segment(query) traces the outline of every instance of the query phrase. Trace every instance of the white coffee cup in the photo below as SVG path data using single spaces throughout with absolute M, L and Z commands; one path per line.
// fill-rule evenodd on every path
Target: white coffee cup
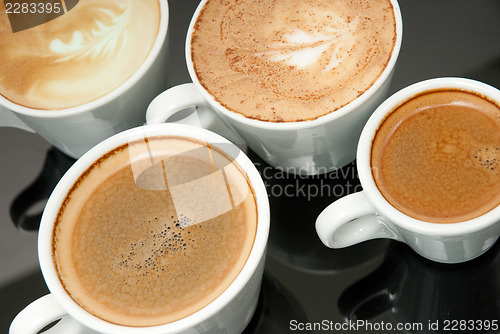
M 394 108 L 420 93 L 445 88 L 453 88 L 476 93 L 480 96 L 484 96 L 500 106 L 500 91 L 488 85 L 474 80 L 459 78 L 437 78 L 416 83 L 397 92 L 380 105 L 368 121 L 360 137 L 357 155 L 357 167 L 363 191 L 346 196 L 329 205 L 317 218 L 316 227 L 319 237 L 326 246 L 333 248 L 342 248 L 375 238 L 388 238 L 406 243 L 415 251 L 424 257 L 438 262 L 449 263 L 463 262 L 474 258 L 485 252 L 493 245 L 500 235 L 500 205 L 476 218 L 460 222 L 444 224 L 427 222 L 409 216 L 398 210 L 387 201 L 377 187 L 373 177 L 370 162 L 372 141 L 381 123 Z
M 156 95 L 167 87 L 166 74 L 168 39 L 167 33 L 169 18 L 168 0 L 159 0 L 160 8 L 160 26 L 153 46 L 149 54 L 138 70 L 128 79 L 117 88 L 102 97 L 82 105 L 61 110 L 44 110 L 29 108 L 15 103 L 0 95 L 0 127 L 5 126 L 16 127 L 32 132 L 36 132 L 50 143 L 73 158 L 78 158 L 89 149 L 106 138 L 121 131 L 144 124 L 144 116 L 147 106 Z
M 354 160 L 358 138 L 366 121 L 374 110 L 387 96 L 389 86 L 402 42 L 402 20 L 399 6 L 396 0 L 391 1 L 394 9 L 396 24 L 396 41 L 390 60 L 382 74 L 370 88 L 356 99 L 342 108 L 314 120 L 278 123 L 258 120 L 245 117 L 224 107 L 218 102 L 202 87 L 195 73 L 191 56 L 191 39 L 194 25 L 207 0 L 203 0 L 199 5 L 194 15 L 188 30 L 185 51 L 187 64 L 192 83 L 176 86 L 159 95 L 150 105 L 147 112 L 147 123 L 162 123 L 180 110 L 192 106 L 198 107 L 199 118 L 206 119 L 206 124 L 228 124 L 241 138 L 229 138 L 245 143 L 263 159 L 272 166 L 282 168 L 292 174 L 323 174 L 341 167 Z M 210 125 L 202 125 L 210 129 Z
M 43 276 L 51 293 L 35 301 L 20 312 L 11 324 L 10 334 L 36 333 L 55 320 L 64 319 L 50 329 L 50 333 L 68 333 L 68 328 L 75 332 L 88 333 L 92 330 L 101 333 L 131 334 L 210 333 L 241 333 L 249 322 L 257 305 L 264 268 L 270 221 L 269 203 L 265 186 L 259 173 L 248 157 L 235 146 L 221 136 L 207 130 L 179 124 L 162 124 L 137 127 L 115 135 L 97 145 L 80 158 L 67 172 L 59 182 L 48 201 L 41 220 L 38 243 L 38 254 Z M 247 175 L 254 191 L 257 205 L 257 229 L 254 243 L 245 265 L 236 278 L 225 291 L 210 303 L 195 313 L 184 318 L 167 324 L 149 327 L 134 327 L 122 326 L 107 322 L 91 314 L 77 304 L 68 294 L 61 283 L 52 256 L 52 239 L 54 222 L 65 197 L 80 175 L 102 156 L 113 149 L 131 141 L 162 135 L 168 135 L 192 138 L 209 143 L 218 147 L 236 161 Z

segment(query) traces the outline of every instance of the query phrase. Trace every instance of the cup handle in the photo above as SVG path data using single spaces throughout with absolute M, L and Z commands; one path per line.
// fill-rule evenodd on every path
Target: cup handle
M 147 124 L 171 123 L 186 124 L 207 129 L 219 134 L 232 142 L 241 148 L 242 146 L 246 147 L 245 142 L 237 133 L 229 123 L 212 110 L 208 102 L 202 95 L 193 83 L 188 83 L 175 86 L 163 92 L 154 99 L 148 107 L 146 114 L 146 120 Z M 187 109 L 191 107 L 196 107 L 195 111 Z
M 380 216 L 366 197 L 365 192 L 361 191 L 341 198 L 330 205 L 320 213 L 316 221 L 316 230 L 322 242 L 327 246 L 331 248 L 341 248 L 353 245 L 368 240 L 379 238 L 388 238 L 403 241 L 403 239 L 399 233 L 389 226 L 382 216 Z
M 18 314 L 11 323 L 9 330 L 9 334 L 34 334 L 39 333 L 40 330 L 54 322 L 68 315 L 67 313 L 60 305 L 51 294 L 47 294 L 31 303 Z
M 17 117 L 13 112 L 6 108 L 2 106 L 0 106 L 0 127 L 13 127 L 21 129 L 26 131 L 33 132 L 35 131 L 32 129 L 26 124 Z

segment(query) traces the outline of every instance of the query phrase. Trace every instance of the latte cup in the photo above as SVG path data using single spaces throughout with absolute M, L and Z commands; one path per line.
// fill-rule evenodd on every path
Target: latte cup
M 375 175 L 384 172 L 374 166 L 372 149 L 374 145 L 374 139 L 394 111 L 419 96 L 425 96 L 427 92 L 456 91 L 471 93 L 477 99 L 493 104 L 497 109 L 500 104 L 500 91 L 493 87 L 477 81 L 461 78 L 437 78 L 416 83 L 397 92 L 380 105 L 368 121 L 360 137 L 357 155 L 357 168 L 363 190 L 339 199 L 323 210 L 316 220 L 316 230 L 321 241 L 330 248 L 343 248 L 375 238 L 387 238 L 406 243 L 416 252 L 427 259 L 444 263 L 456 263 L 468 261 L 479 256 L 488 250 L 496 241 L 500 234 L 500 207 L 497 202 L 476 217 L 444 222 L 436 222 L 431 219 L 420 218 L 396 205 L 378 186 Z M 477 153 L 464 160 L 463 169 L 473 167 L 479 169 L 485 167 Z M 406 160 L 405 164 L 410 166 L 408 175 L 412 176 L 418 174 L 420 165 Z M 498 162 L 495 168 L 494 163 L 481 172 L 494 174 L 494 167 L 498 176 Z M 457 154 L 451 141 L 451 146 L 443 146 L 445 153 Z M 498 145 L 498 132 L 493 130 L 492 140 Z M 430 179 L 421 183 L 424 187 L 436 181 Z M 409 188 L 409 184 L 395 184 L 402 189 Z M 449 193 L 449 198 L 456 199 L 458 195 Z M 437 180 L 446 179 L 443 175 L 437 175 Z M 388 147 L 396 135 L 390 136 Z M 493 146 L 490 140 L 490 152 L 495 150 Z M 485 179 L 476 178 L 475 182 L 479 183 Z M 424 209 L 428 209 L 429 202 L 425 202 Z M 459 100 L 456 105 L 467 105 Z M 466 169 L 465 176 L 473 169 Z M 399 150 L 399 155 L 405 154 L 403 150 Z M 479 133 L 484 133 L 483 129 L 479 128 Z M 413 150 L 410 156 L 416 154 Z M 486 179 L 488 174 L 482 174 Z M 449 190 L 444 190 L 445 196 Z M 452 132 L 453 137 L 458 133 Z M 490 120 L 496 117 L 490 116 Z M 426 130 L 421 128 L 419 132 Z
M 162 93 L 152 101 L 147 110 L 147 120 L 149 124 L 165 122 L 181 110 L 193 106 L 197 107 L 198 118 L 201 122 L 201 126 L 212 129 L 214 125 L 229 128 L 233 133 L 230 140 L 245 144 L 272 166 L 285 169 L 288 173 L 307 175 L 315 175 L 327 173 L 344 166 L 355 159 L 356 144 L 365 122 L 378 105 L 387 97 L 388 90 L 401 45 L 402 37 L 402 20 L 399 6 L 396 0 L 390 1 L 394 15 L 394 44 L 388 60 L 377 79 L 361 94 L 342 107 L 318 117 L 288 121 L 268 121 L 249 116 L 226 106 L 221 102 L 200 82 L 193 59 L 192 39 L 197 19 L 204 11 L 208 1 L 202 0 L 195 12 L 187 33 L 185 49 L 187 66 L 192 82 L 174 87 Z M 218 43 L 218 37 L 206 37 L 205 44 Z M 342 45 L 328 44 L 329 50 L 342 49 Z M 279 110 L 285 114 L 293 108 L 284 107 Z M 240 93 L 228 91 L 228 95 L 234 95 L 237 100 Z M 287 83 L 293 87 L 297 83 L 287 78 Z M 185 123 L 194 124 L 199 121 L 192 118 Z M 228 23 L 233 18 L 232 14 L 226 14 Z M 325 34 L 339 28 L 333 25 Z M 267 42 L 258 41 L 254 44 L 258 46 Z M 243 42 L 251 44 L 251 36 Z M 256 52 L 254 56 L 259 57 L 264 53 Z M 325 35 L 321 32 L 315 38 L 320 38 Z M 298 94 L 301 99 L 308 93 Z M 220 74 L 230 78 L 231 74 Z M 261 80 L 267 80 L 265 74 Z M 234 22 L 242 22 L 235 18 Z M 272 85 L 280 80 L 275 80 Z M 336 10 L 332 10 L 334 16 Z
M 65 333 L 69 331 L 81 333 L 111 333 L 122 334 L 145 333 L 167 334 L 172 333 L 241 333 L 252 318 L 258 302 L 264 267 L 270 220 L 269 205 L 265 186 L 256 168 L 245 154 L 224 138 L 207 130 L 184 125 L 172 124 L 161 124 L 138 127 L 122 132 L 107 139 L 90 150 L 78 160 L 61 179 L 49 199 L 43 214 L 38 238 L 38 252 L 41 269 L 50 293 L 30 304 L 16 316 L 10 327 L 10 334 L 36 333 L 56 320 L 62 319 L 46 333 Z M 53 258 L 54 230 L 63 201 L 74 187 L 78 187 L 75 182 L 98 161 L 102 161 L 119 147 L 132 142 L 142 141 L 146 138 L 157 138 L 163 136 L 179 138 L 189 141 L 208 143 L 232 159 L 244 173 L 247 181 L 253 190 L 255 235 L 251 240 L 249 254 L 236 276 L 223 291 L 210 302 L 193 313 L 171 322 L 149 326 L 120 325 L 95 315 L 84 308 L 72 298 L 61 281 L 59 270 Z M 194 200 L 190 201 L 184 204 L 199 208 L 201 203 L 190 203 Z M 197 157 L 200 153 L 195 150 L 189 157 Z M 222 188 L 226 191 L 230 189 L 228 184 Z M 151 148 L 154 157 L 157 148 Z M 186 268 L 175 269 L 182 272 Z M 183 242 L 189 243 L 186 236 Z M 133 235 L 139 231 L 134 228 Z M 232 201 L 236 201 L 235 192 Z M 201 251 L 207 253 L 204 247 Z
M 82 102 L 75 106 L 59 108 L 43 107 L 28 107 L 4 96 L 0 93 L 0 126 L 16 127 L 28 131 L 37 133 L 51 144 L 66 154 L 74 158 L 79 158 L 89 149 L 103 140 L 121 131 L 144 124 L 144 116 L 147 106 L 156 95 L 168 87 L 166 77 L 168 38 L 167 32 L 169 17 L 169 12 L 167 0 L 158 0 L 159 12 L 159 24 L 152 47 L 144 60 L 133 74 L 115 88 L 105 95 Z M 98 44 L 105 50 L 88 50 L 84 52 L 107 56 L 107 52 L 111 53 L 116 41 L 110 40 L 113 36 L 106 25 L 96 19 L 95 25 L 107 29 Z M 86 91 L 89 86 L 96 86 L 106 80 L 106 74 L 101 78 L 97 72 L 93 77 L 99 82 L 83 82 L 81 88 L 69 88 L 78 91 Z M 76 41 L 78 36 L 82 36 L 81 31 L 75 30 L 72 41 Z M 78 5 L 65 15 L 73 15 L 82 4 Z M 75 78 L 78 74 L 70 73 L 69 78 Z M 58 24 L 56 20 L 45 24 Z M 119 18 L 115 18 L 115 23 L 120 24 Z M 63 82 L 62 86 L 71 87 Z M 25 32 L 15 32 L 20 34 Z

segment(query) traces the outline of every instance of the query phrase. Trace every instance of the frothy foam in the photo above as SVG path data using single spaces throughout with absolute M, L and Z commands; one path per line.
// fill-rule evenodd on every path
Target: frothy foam
M 380 127 L 374 140 L 372 148 L 372 162 L 373 174 L 378 187 L 386 199 L 397 208 L 410 216 L 427 221 L 439 223 L 450 223 L 462 221 L 477 217 L 499 205 L 500 201 L 500 171 L 498 165 L 500 154 L 500 107 L 478 95 L 463 91 L 446 90 L 425 93 L 403 104 L 390 114 Z
M 390 1 L 382 0 L 366 2 L 345 0 L 341 1 L 327 0 L 308 2 L 298 0 L 258 1 L 211 0 L 206 3 L 195 24 L 191 44 L 194 67 L 199 81 L 222 105 L 247 117 L 268 121 L 282 122 L 314 119 L 336 110 L 350 102 L 367 90 L 378 78 L 389 62 L 396 40 L 395 15 Z
M 14 33 L 10 28 L 4 5 L 0 3 L 0 56 L 2 63 L 0 70 L 0 94 L 17 104 L 38 109 L 62 109 L 77 106 L 94 100 L 112 91 L 128 79 L 141 65 L 151 50 L 158 32 L 160 19 L 160 12 L 158 0 L 137 1 L 131 0 L 81 0 L 74 9 L 54 20 L 33 28 Z
M 74 300 L 91 313 L 107 321 L 127 326 L 152 326 L 171 322 L 194 313 L 219 296 L 236 278 L 248 258 L 256 234 L 257 218 L 255 198 L 247 177 L 237 164 L 220 151 L 199 142 L 176 137 L 157 137 L 148 139 L 146 147 L 140 140 L 105 156 L 78 180 L 66 199 L 57 219 L 54 232 L 53 256 L 63 285 Z M 229 210 L 222 210 L 218 204 L 223 189 L 227 198 L 233 194 L 246 194 L 237 201 L 234 196 Z M 191 188 L 188 183 L 205 178 L 204 187 Z M 209 176 L 219 171 L 225 175 L 225 179 L 213 179 Z M 171 189 L 178 189 L 186 183 L 186 190 L 175 196 Z M 164 166 L 160 175 L 155 167 L 157 162 Z M 200 216 L 200 207 L 206 214 Z M 131 168 L 136 163 L 140 168 Z M 154 188 L 155 183 L 162 185 Z

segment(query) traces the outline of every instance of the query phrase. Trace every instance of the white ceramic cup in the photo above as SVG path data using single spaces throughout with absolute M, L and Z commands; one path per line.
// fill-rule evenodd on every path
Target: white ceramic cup
M 343 166 L 354 160 L 358 138 L 366 121 L 374 110 L 387 96 L 389 86 L 401 46 L 402 36 L 402 19 L 400 9 L 396 0 L 392 0 L 396 21 L 397 39 L 390 60 L 382 74 L 370 88 L 356 99 L 342 108 L 314 120 L 279 123 L 263 121 L 247 118 L 240 114 L 227 109 L 215 100 L 200 84 L 195 73 L 191 56 L 191 37 L 195 21 L 208 0 L 202 0 L 195 12 L 188 30 L 185 51 L 188 70 L 193 83 L 176 86 L 159 95 L 150 105 L 147 112 L 147 120 L 148 124 L 164 122 L 180 110 L 192 106 L 197 106 L 201 119 L 207 119 L 207 124 L 225 123 L 230 125 L 242 139 L 237 138 L 233 140 L 243 141 L 266 162 L 275 167 L 284 168 L 288 173 L 310 175 L 327 173 Z
M 270 221 L 268 196 L 260 174 L 248 157 L 235 146 L 221 136 L 207 130 L 179 124 L 162 124 L 137 127 L 115 135 L 97 145 L 80 158 L 67 172 L 59 182 L 48 201 L 41 220 L 38 243 L 38 254 L 43 276 L 50 291 L 49 294 L 35 301 L 20 312 L 11 324 L 10 334 L 34 334 L 55 320 L 64 319 L 46 333 L 56 334 L 79 333 L 135 334 L 205 333 L 203 334 L 241 333 L 249 322 L 257 305 L 264 268 Z M 93 316 L 75 302 L 66 292 L 59 279 L 52 256 L 52 233 L 57 214 L 66 195 L 75 182 L 84 171 L 103 155 L 115 148 L 134 140 L 161 135 L 170 135 L 197 139 L 217 146 L 235 160 L 247 175 L 255 193 L 257 205 L 257 230 L 254 243 L 249 256 L 242 270 L 228 288 L 212 302 L 197 312 L 180 320 L 159 326 L 147 327 L 132 327 L 116 325 Z
M 78 106 L 61 110 L 43 110 L 24 107 L 9 100 L 0 95 L 0 127 L 5 126 L 15 127 L 37 133 L 61 151 L 74 158 L 78 158 L 89 149 L 106 138 L 121 131 L 144 124 L 144 116 L 147 106 L 156 95 L 168 87 L 166 74 L 168 41 L 167 33 L 169 20 L 169 9 L 167 0 L 159 0 L 160 8 L 160 24 L 158 34 L 149 55 L 137 71 L 127 80 L 117 88 L 100 98 Z
M 467 261 L 481 255 L 493 245 L 500 235 L 500 206 L 476 218 L 462 222 L 443 224 L 427 222 L 410 217 L 395 208 L 386 200 L 378 189 L 372 175 L 370 161 L 372 141 L 382 120 L 399 105 L 422 92 L 445 88 L 455 88 L 476 93 L 480 96 L 485 96 L 500 106 L 500 91 L 486 84 L 469 79 L 457 78 L 438 78 L 420 82 L 405 88 L 388 98 L 371 116 L 361 134 L 357 155 L 357 167 L 363 191 L 346 196 L 329 205 L 317 218 L 316 227 L 319 237 L 326 246 L 333 248 L 347 247 L 373 238 L 388 238 L 404 242 L 419 254 L 434 261 L 446 263 L 455 263 Z

